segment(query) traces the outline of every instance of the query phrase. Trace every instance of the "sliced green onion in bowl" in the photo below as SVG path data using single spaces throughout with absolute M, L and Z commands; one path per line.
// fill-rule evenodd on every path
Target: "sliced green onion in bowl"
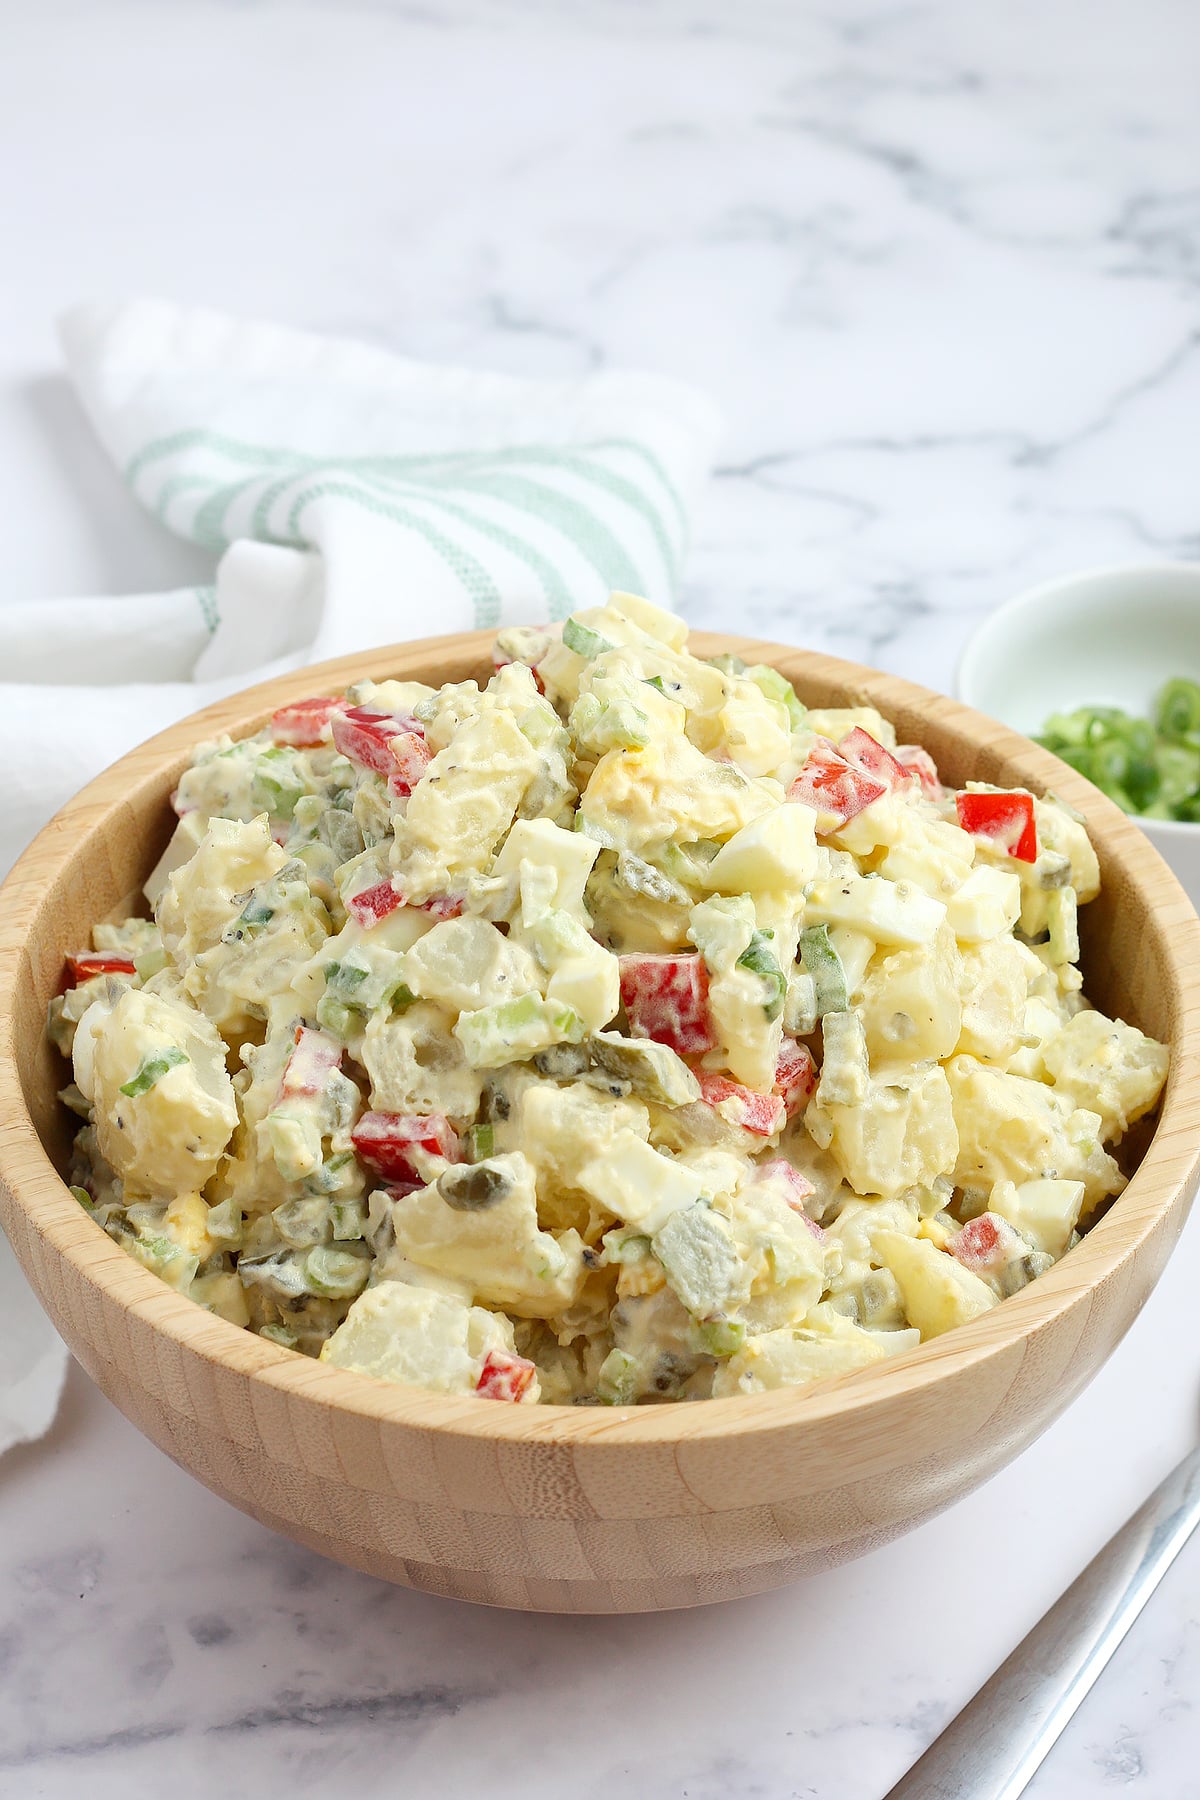
M 1049 717 L 1036 741 L 1055 752 L 1129 814 L 1148 818 L 1195 822 L 1200 819 L 1200 682 L 1175 677 L 1167 683 L 1155 700 L 1153 720 L 1137 717 L 1113 706 L 1085 707 Z

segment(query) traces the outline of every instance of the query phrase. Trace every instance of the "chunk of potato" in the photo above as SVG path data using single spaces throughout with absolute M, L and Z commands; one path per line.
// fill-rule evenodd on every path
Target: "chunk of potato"
M 714 1398 L 800 1385 L 849 1372 L 883 1360 L 886 1352 L 872 1336 L 856 1327 L 852 1322 L 833 1314 L 817 1328 L 786 1327 L 749 1338 L 741 1350 L 717 1368 L 713 1386 Z
M 1156 1104 L 1168 1071 L 1169 1050 L 1121 1020 L 1111 1020 L 1094 1010 L 1083 1010 L 1075 1014 L 1043 1048 L 1043 1063 L 1056 1091 L 1077 1106 L 1101 1115 L 1101 1135 L 1106 1142 L 1116 1139 Z
M 1085 1183 L 1087 1209 L 1123 1188 L 1126 1180 L 1114 1160 L 1103 1151 L 1100 1142 L 1101 1117 L 1090 1110 L 1075 1108 L 1069 1099 L 1040 1082 L 1015 1075 L 960 1054 L 946 1065 L 960 1147 L 953 1178 L 962 1186 L 991 1188 L 998 1180 L 1021 1182 L 1037 1178 L 1081 1180 Z
M 89 1009 L 79 1024 L 73 1047 L 76 1084 L 94 1105 L 96 1134 L 101 1154 L 121 1178 L 130 1194 L 166 1199 L 201 1190 L 215 1172 L 239 1118 L 232 1083 L 226 1069 L 224 1044 L 209 1019 L 180 1000 L 128 987 L 111 1008 L 100 1002 Z
M 944 1071 L 936 1066 L 900 1074 L 889 1080 L 872 1079 L 862 1104 L 827 1107 L 833 1130 L 830 1148 L 834 1160 L 854 1192 L 891 1197 L 912 1186 L 927 1185 L 954 1166 L 959 1147 L 950 1090 Z
M 397 1201 L 392 1212 L 396 1248 L 402 1257 L 470 1285 L 475 1298 L 522 1317 L 549 1317 L 562 1312 L 576 1300 L 586 1273 L 579 1234 L 569 1230 L 557 1237 L 540 1229 L 537 1220 L 534 1169 L 523 1154 L 516 1152 L 489 1158 L 473 1166 L 453 1165 L 434 1183 Z
M 364 1032 L 361 1055 L 370 1080 L 370 1105 L 383 1112 L 427 1114 L 439 1111 L 456 1120 L 470 1120 L 477 1111 L 485 1077 L 468 1063 L 465 1052 L 452 1031 L 453 1020 L 445 1010 L 431 1002 L 418 1002 L 394 1020 L 383 1010 L 372 1015 Z
M 412 992 L 456 1012 L 493 1005 L 531 991 L 540 992 L 545 987 L 533 957 L 523 945 L 503 935 L 494 925 L 481 918 L 467 916 L 438 922 L 415 943 L 405 956 L 404 980 Z
M 877 953 L 869 965 L 857 1006 L 873 1065 L 896 1061 L 908 1064 L 925 1060 L 940 1061 L 954 1052 L 962 1029 L 962 970 L 960 954 L 952 931 L 944 925 L 930 945 Z
M 473 1393 L 489 1352 L 513 1353 L 513 1330 L 506 1319 L 482 1308 L 468 1305 L 448 1294 L 387 1279 L 366 1290 L 351 1306 L 346 1318 L 322 1346 L 319 1359 L 333 1366 L 381 1379 L 448 1393 Z M 521 1397 L 523 1403 L 535 1402 L 541 1395 L 536 1379 Z

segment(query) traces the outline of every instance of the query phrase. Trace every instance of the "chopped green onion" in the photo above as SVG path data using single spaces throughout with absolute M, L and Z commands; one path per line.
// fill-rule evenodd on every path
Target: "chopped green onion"
M 348 959 L 340 963 L 336 962 L 325 965 L 324 971 L 327 987 L 338 992 L 341 997 L 345 998 L 354 993 L 368 977 L 369 971 L 367 967 L 354 963 Z
M 237 924 L 247 930 L 254 930 L 266 925 L 274 916 L 276 908 L 257 896 L 252 896 L 237 920 Z
M 468 1136 L 468 1155 L 471 1163 L 477 1163 L 495 1154 L 495 1132 L 493 1123 L 477 1123 L 471 1127 Z
M 1165 743 L 1159 749 L 1157 758 L 1159 778 L 1158 801 L 1170 808 L 1193 801 L 1200 789 L 1200 750 L 1183 744 Z
M 592 694 L 581 695 L 572 709 L 569 722 L 572 733 L 594 753 L 613 749 L 643 749 L 650 741 L 649 723 L 646 714 L 624 699 L 609 701 Z
M 745 674 L 767 698 L 786 707 L 792 731 L 803 729 L 808 711 L 798 699 L 792 686 L 778 671 L 766 665 L 756 664 L 746 669 Z
M 1186 739 L 1189 735 L 1200 732 L 1200 684 L 1183 678 L 1177 678 L 1167 682 L 1159 696 L 1156 707 L 1155 722 L 1161 735 L 1172 740 Z
M 294 1349 L 297 1342 L 296 1335 L 280 1324 L 266 1324 L 259 1329 L 258 1335 L 285 1348 Z
M 297 803 L 305 795 L 305 787 L 296 770 L 293 754 L 280 746 L 263 751 L 253 774 L 251 784 L 251 797 L 254 804 L 263 808 L 276 818 L 289 819 L 293 816 Z
M 185 1250 L 171 1239 L 160 1233 L 128 1239 L 125 1246 L 134 1257 L 166 1283 L 180 1291 L 185 1291 L 199 1268 L 199 1256 Z
M 305 1186 L 308 1192 L 318 1194 L 331 1194 L 345 1185 L 344 1177 L 346 1170 L 354 1164 L 354 1156 L 351 1152 L 337 1153 L 325 1161 L 308 1177 Z
M 607 1259 L 610 1264 L 636 1263 L 647 1259 L 651 1252 L 651 1240 L 648 1236 L 624 1227 L 616 1227 L 605 1234 L 602 1240 Z
M 599 633 L 574 618 L 568 618 L 564 623 L 562 637 L 563 645 L 577 654 L 590 660 L 616 647 Z
M 360 1021 L 354 1021 L 350 1013 L 370 1010 L 363 1003 L 359 990 L 371 972 L 363 963 L 354 963 L 352 950 L 343 963 L 325 963 L 326 990 L 317 1001 L 317 1024 L 323 1024 L 338 1037 L 344 1040 Z
M 77 1185 L 71 1185 L 69 1191 L 79 1204 L 89 1211 L 94 1209 L 94 1199 L 84 1187 Z
M 345 1042 L 363 1025 L 362 1017 L 334 994 L 328 991 L 319 998 L 316 1009 L 317 1024 Z
M 144 983 L 160 972 L 166 965 L 167 959 L 165 950 L 160 944 L 143 953 L 134 956 L 133 960 L 139 979 Z
M 348 1298 L 357 1295 L 365 1287 L 370 1271 L 369 1259 L 326 1246 L 317 1246 L 309 1251 L 304 1263 L 304 1271 L 310 1290 L 321 1297 Z
M 746 1336 L 746 1327 L 743 1321 L 721 1317 L 704 1321 L 699 1327 L 699 1336 L 705 1350 L 710 1354 L 720 1358 L 732 1356 L 741 1348 Z
M 636 1360 L 625 1351 L 614 1348 L 606 1357 L 600 1368 L 597 1380 L 597 1393 L 599 1398 L 606 1403 L 614 1405 L 630 1405 L 636 1400 L 638 1381 L 638 1366 Z
M 171 1068 L 185 1064 L 190 1060 L 186 1053 L 174 1046 L 168 1046 L 162 1050 L 143 1057 L 133 1077 L 119 1088 L 120 1093 L 129 1097 L 137 1097 L 147 1092 L 161 1080 Z
M 330 1207 L 330 1217 L 333 1239 L 340 1242 L 362 1240 L 365 1233 L 365 1213 L 362 1203 L 357 1201 L 334 1202 Z

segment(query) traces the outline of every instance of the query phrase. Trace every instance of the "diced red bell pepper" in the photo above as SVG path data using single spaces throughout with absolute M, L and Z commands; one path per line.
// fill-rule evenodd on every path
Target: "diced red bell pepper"
M 444 895 L 434 895 L 422 901 L 416 902 L 409 900 L 401 893 L 399 897 L 400 903 L 428 913 L 440 921 L 460 917 L 465 910 L 466 904 L 465 896 L 448 894 Z
M 433 757 L 423 736 L 407 730 L 391 740 L 390 748 L 394 766 L 388 777 L 388 792 L 395 797 L 408 797 L 421 779 Z
M 324 1091 L 330 1073 L 339 1067 L 343 1048 L 332 1036 L 319 1030 L 301 1025 L 296 1028 L 294 1045 L 282 1074 L 279 1099 L 317 1095 Z
M 275 744 L 302 748 L 315 747 L 328 741 L 330 717 L 340 703 L 336 698 L 313 696 L 295 701 L 277 710 L 272 716 L 270 728 L 272 738 Z
M 906 785 L 912 779 L 910 772 L 888 749 L 861 727 L 855 727 L 837 744 L 838 751 L 846 760 L 865 774 L 883 783 L 889 789 Z
M 388 878 L 349 897 L 345 903 L 347 912 L 364 928 L 369 928 L 402 904 L 402 896 Z
M 808 1048 L 786 1035 L 782 1040 L 775 1070 L 774 1091 L 783 1098 L 788 1117 L 793 1117 L 804 1108 L 816 1087 L 818 1076 L 814 1060 Z
M 620 957 L 620 993 L 632 1034 L 668 1045 L 680 1055 L 700 1054 L 715 1047 L 716 1041 L 708 1005 L 708 973 L 702 957 L 697 954 L 632 953 Z
M 807 759 L 788 792 L 787 800 L 808 805 L 819 813 L 818 834 L 824 835 L 839 828 L 887 792 L 886 784 L 852 765 L 828 739 L 817 738 L 811 748 Z
M 444 1114 L 412 1115 L 370 1111 L 360 1116 L 351 1133 L 352 1144 L 360 1160 L 390 1182 L 421 1181 L 421 1172 L 414 1160 L 413 1152 L 421 1150 L 451 1162 L 462 1161 L 462 1151 L 457 1134 Z
M 826 1235 L 816 1221 L 811 1219 L 805 1210 L 804 1203 L 816 1190 L 812 1183 L 784 1158 L 780 1157 L 758 1164 L 758 1179 L 778 1181 L 785 1188 L 788 1204 L 803 1217 L 805 1222 L 820 1239 Z
M 919 783 L 923 792 L 931 799 L 940 799 L 943 794 L 943 789 L 935 762 L 927 750 L 918 745 L 904 745 L 896 747 L 895 758 Z
M 420 909 L 429 913 L 440 921 L 460 917 L 465 909 L 465 897 L 454 895 L 435 895 L 420 904 Z
M 1013 857 L 1028 863 L 1037 861 L 1038 848 L 1033 800 L 1029 794 L 1018 792 L 972 792 L 957 793 L 956 808 L 959 824 L 965 831 L 993 842 Z
M 722 1075 L 701 1072 L 698 1076 L 702 1101 L 715 1109 L 729 1103 L 724 1116 L 751 1133 L 765 1137 L 771 1136 L 782 1127 L 786 1119 L 786 1107 L 779 1093 L 760 1094 Z
M 494 1350 L 489 1352 L 482 1366 L 475 1390 L 478 1395 L 490 1399 L 518 1403 L 532 1384 L 537 1372 L 533 1362 L 507 1352 Z
M 417 913 L 433 913 L 435 918 L 462 918 L 462 914 L 466 913 L 466 895 L 432 895 L 426 900 L 408 900 L 402 894 L 399 898 L 399 904 L 416 908 Z
M 109 974 L 136 975 L 136 967 L 132 960 L 118 954 L 100 952 L 66 956 L 69 974 L 60 991 L 79 985 L 100 975 Z
M 330 715 L 333 741 L 338 750 L 352 761 L 386 778 L 397 772 L 398 764 L 391 745 L 400 736 L 423 735 L 419 722 L 411 717 L 400 718 L 366 708 L 341 706 Z
M 399 1180 L 388 1182 L 383 1190 L 390 1199 L 399 1200 L 421 1191 L 426 1184 L 415 1180 Z
M 996 1273 L 1027 1252 L 1029 1246 L 1008 1221 L 986 1211 L 970 1221 L 953 1237 L 948 1246 L 951 1254 L 965 1267 L 976 1273 Z

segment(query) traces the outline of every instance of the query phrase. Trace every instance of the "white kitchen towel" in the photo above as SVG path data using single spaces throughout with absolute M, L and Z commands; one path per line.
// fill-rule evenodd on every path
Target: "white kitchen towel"
M 81 306 L 60 323 L 69 370 L 93 427 L 139 501 L 168 527 L 214 551 L 213 584 L 153 595 L 27 602 L 0 606 L 0 750 L 9 798 L 0 813 L 0 875 L 59 804 L 115 757 L 175 719 L 273 672 L 372 645 L 465 629 L 560 618 L 620 587 L 671 604 L 676 591 L 691 502 L 710 465 L 718 421 L 707 398 L 668 379 L 611 370 L 554 383 L 418 363 L 372 348 L 150 299 L 112 307 Z M 66 1354 L 0 1239 L 0 1450 L 47 1430 L 57 1405 Z
M 54 808 L 109 761 L 173 719 L 276 670 L 391 641 L 498 624 L 556 619 L 621 587 L 670 604 L 676 592 L 691 502 L 710 465 L 718 421 L 708 398 L 667 378 L 605 369 L 577 380 L 539 381 L 415 362 L 378 349 L 154 300 L 76 308 L 60 324 L 70 373 L 94 429 L 140 502 L 173 531 L 214 550 L 214 583 L 167 594 L 28 602 L 0 607 L 0 741 L 12 800 L 0 816 L 0 873 Z

